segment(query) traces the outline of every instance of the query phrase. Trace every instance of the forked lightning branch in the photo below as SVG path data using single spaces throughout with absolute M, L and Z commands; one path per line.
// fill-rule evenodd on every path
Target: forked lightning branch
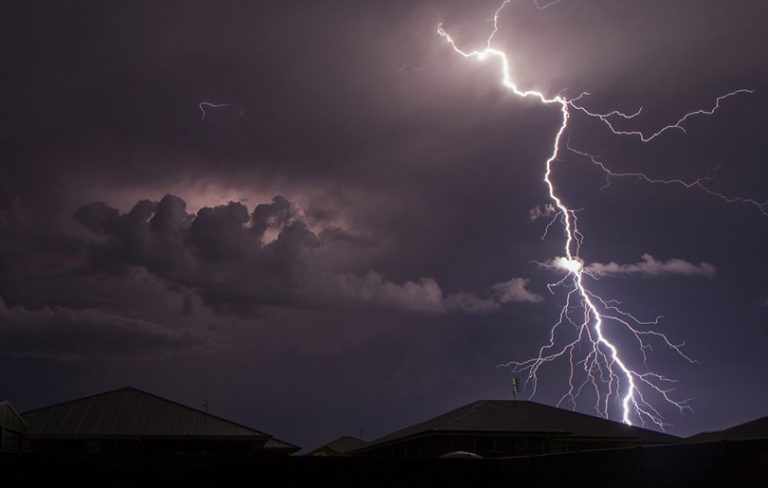
M 534 89 L 518 87 L 506 52 L 492 45 L 500 26 L 500 16 L 511 0 L 504 0 L 493 16 L 492 29 L 483 48 L 478 50 L 466 50 L 460 47 L 442 25 L 438 25 L 437 32 L 458 55 L 479 61 L 492 60 L 499 64 L 501 84 L 517 96 L 536 99 L 543 105 L 552 107 L 560 111 L 560 123 L 553 137 L 550 155 L 545 162 L 543 179 L 555 212 L 553 223 L 562 225 L 563 255 L 552 259 L 549 265 L 564 274 L 560 280 L 549 285 L 550 292 L 563 288 L 565 300 L 558 319 L 549 331 L 549 338 L 532 359 L 505 363 L 516 372 L 525 372 L 532 396 L 536 394 L 541 367 L 556 361 L 566 361 L 570 366 L 568 386 L 559 403 L 568 402 L 575 406 L 577 398 L 588 388 L 594 391 L 596 412 L 605 418 L 610 417 L 613 402 L 618 402 L 621 420 L 628 424 L 650 422 L 663 429 L 667 424 L 656 401 L 665 402 L 682 411 L 689 408 L 688 401 L 673 397 L 675 380 L 648 368 L 646 355 L 655 343 L 668 347 L 686 361 L 695 362 L 682 349 L 682 345 L 671 341 L 666 335 L 654 329 L 661 318 L 645 321 L 621 309 L 618 302 L 601 298 L 590 289 L 591 274 L 579 254 L 584 238 L 579 231 L 576 213 L 562 198 L 553 180 L 554 166 L 564 145 L 563 141 L 572 113 L 576 111 L 603 123 L 608 130 L 617 136 L 634 137 L 647 144 L 669 131 L 685 132 L 685 124 L 691 117 L 713 115 L 727 98 L 753 92 L 747 89 L 739 89 L 718 97 L 711 106 L 686 113 L 674 122 L 650 133 L 617 129 L 613 121 L 617 119 L 631 120 L 640 114 L 640 110 L 631 114 L 615 111 L 599 113 L 590 110 L 583 104 L 588 92 L 569 99 L 562 95 L 550 96 Z M 647 183 L 674 185 L 702 191 L 730 203 L 743 203 L 755 206 L 763 214 L 768 215 L 768 204 L 748 198 L 728 195 L 710 189 L 707 177 L 689 181 L 656 179 L 639 172 L 621 173 L 611 171 L 607 164 L 590 154 L 572 149 L 569 144 L 566 148 L 588 159 L 605 173 L 607 178 L 633 178 Z M 622 328 L 626 336 L 631 337 L 643 360 L 641 365 L 632 364 L 616 340 L 612 328 Z M 547 7 L 559 2 L 555 1 L 538 8 Z

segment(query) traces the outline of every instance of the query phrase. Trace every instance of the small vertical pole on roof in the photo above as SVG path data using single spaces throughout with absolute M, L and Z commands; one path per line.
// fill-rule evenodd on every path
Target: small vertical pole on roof
M 516 400 L 517 394 L 519 391 L 519 382 L 517 377 L 512 377 L 512 378 L 511 382 L 512 386 L 513 399 Z

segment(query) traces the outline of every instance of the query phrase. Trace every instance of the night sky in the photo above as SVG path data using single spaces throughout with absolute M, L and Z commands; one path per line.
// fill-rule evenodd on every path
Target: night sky
M 548 218 L 531 218 L 549 202 L 542 172 L 560 119 L 558 109 L 515 97 L 499 85 L 498 65 L 462 59 L 434 31 L 441 21 L 463 45 L 482 47 L 496 1 L 215 1 L 178 2 L 6 2 L 0 7 L 2 66 L 0 101 L 0 394 L 21 410 L 130 385 L 197 407 L 207 400 L 211 411 L 308 448 L 341 435 L 361 435 L 368 440 L 474 400 L 511 398 L 510 370 L 497 365 L 534 356 L 558 316 L 563 299 L 546 288 L 562 275 L 539 265 L 563 254 L 561 229 L 555 227 L 542 239 Z M 767 201 L 768 72 L 764 1 L 565 0 L 544 10 L 516 0 L 505 11 L 495 45 L 508 51 L 518 83 L 550 94 L 592 92 L 585 104 L 597 111 L 644 109 L 627 127 L 653 131 L 737 88 L 757 91 L 727 99 L 713 117 L 695 117 L 647 146 L 632 138 L 612 136 L 601 123 L 575 113 L 566 137 L 572 146 L 596 154 L 618 171 L 642 171 L 656 178 L 710 178 L 713 190 Z M 693 365 L 659 346 L 648 358 L 651 369 L 676 378 L 676 399 L 692 398 L 693 413 L 660 406 L 675 435 L 715 430 L 768 414 L 768 218 L 753 205 L 729 204 L 698 190 L 622 179 L 603 189 L 605 177 L 585 158 L 565 150 L 554 166 L 554 180 L 571 208 L 579 209 L 585 263 L 617 264 L 591 288 L 643 319 L 664 315 L 660 329 L 699 362 Z M 555 404 L 567 386 L 567 364 L 544 368 L 535 401 Z M 586 394 L 576 408 L 593 414 L 594 397 Z M 631 340 L 617 336 L 636 361 L 637 349 Z M 228 105 L 201 113 L 200 101 Z

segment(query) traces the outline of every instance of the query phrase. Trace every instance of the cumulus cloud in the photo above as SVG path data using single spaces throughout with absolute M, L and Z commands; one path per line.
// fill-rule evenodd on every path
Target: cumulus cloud
M 318 233 L 311 231 L 287 199 L 277 195 L 271 203 L 259 204 L 250 214 L 244 204 L 235 202 L 211 208 L 203 208 L 194 215 L 187 214 L 185 201 L 169 194 L 159 202 L 141 201 L 124 215 L 102 203 L 92 203 L 79 208 L 73 216 L 96 236 L 90 243 L 89 268 L 91 272 L 122 274 L 136 267 L 148 270 L 169 285 L 195 291 L 209 307 L 220 313 L 251 314 L 265 307 L 311 308 L 332 306 L 352 302 L 369 303 L 390 308 L 421 313 L 443 313 L 458 310 L 469 313 L 486 313 L 496 310 L 506 302 L 538 302 L 542 298 L 527 290 L 527 281 L 519 278 L 495 285 L 478 296 L 467 292 L 445 293 L 434 278 L 423 277 L 398 283 L 385 279 L 382 274 L 371 271 L 356 273 L 336 268 L 323 259 L 329 247 L 354 245 L 358 240 L 346 231 L 332 227 Z
M 362 277 L 351 275 L 339 275 L 336 279 L 337 286 L 334 291 L 345 297 L 357 300 L 376 303 L 398 309 L 420 312 L 435 313 L 441 313 L 446 310 L 443 293 L 437 282 L 431 278 L 422 278 L 416 281 L 407 281 L 401 284 L 394 283 L 386 280 L 379 274 L 374 272 L 370 272 Z
M 75 310 L 63 307 L 44 307 L 37 309 L 29 309 L 21 307 L 8 307 L 0 296 L 0 355 L 6 355 L 71 359 L 99 357 L 121 358 L 126 357 L 141 357 L 172 354 L 176 352 L 202 347 L 204 343 L 201 337 L 188 332 L 175 331 L 155 323 L 122 316 L 114 313 L 93 309 Z
M 698 264 L 692 263 L 682 259 L 676 258 L 670 259 L 666 261 L 658 260 L 651 255 L 647 253 L 641 256 L 641 261 L 636 263 L 622 264 L 614 262 L 605 263 L 592 263 L 585 268 L 585 271 L 591 275 L 599 277 L 608 276 L 613 276 L 636 275 L 646 277 L 656 277 L 668 275 L 697 276 L 709 278 L 713 278 L 716 274 L 716 267 L 709 263 L 703 262 Z
M 538 303 L 543 301 L 543 297 L 529 290 L 528 287 L 529 280 L 522 278 L 513 278 L 510 280 L 495 284 L 485 293 L 486 297 L 482 297 L 465 292 L 461 292 L 449 295 L 445 297 L 444 302 L 449 310 L 454 309 L 461 310 L 468 313 L 488 313 L 497 310 L 503 305 L 509 303 Z
M 556 212 L 555 207 L 551 204 L 545 204 L 543 205 L 537 205 L 529 210 L 529 217 L 531 221 L 535 221 L 539 219 L 553 216 Z
M 527 289 L 528 279 L 517 278 L 494 285 L 481 296 L 463 291 L 445 295 L 437 282 L 431 278 L 424 278 L 399 284 L 387 281 L 378 273 L 370 272 L 363 277 L 348 275 L 339 277 L 340 291 L 344 296 L 388 306 L 399 309 L 436 314 L 456 311 L 481 314 L 496 311 L 504 304 L 514 302 L 523 302 L 538 303 L 544 299 Z
M 497 310 L 501 307 L 501 302 L 493 297 L 485 298 L 466 292 L 458 292 L 446 296 L 443 301 L 444 305 L 446 311 L 456 310 L 471 314 L 480 314 L 493 312 Z
M 543 301 L 543 297 L 532 292 L 527 288 L 529 280 L 521 278 L 513 278 L 511 280 L 497 284 L 492 287 L 497 299 L 500 303 L 521 302 L 526 302 L 537 303 Z

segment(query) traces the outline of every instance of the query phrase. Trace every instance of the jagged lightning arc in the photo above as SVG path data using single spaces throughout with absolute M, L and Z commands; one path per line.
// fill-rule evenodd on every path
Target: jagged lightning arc
M 504 51 L 491 47 L 499 28 L 500 15 L 511 0 L 504 0 L 494 13 L 491 32 L 483 49 L 467 51 L 459 47 L 440 23 L 436 32 L 461 56 L 483 61 L 494 57 L 500 64 L 502 85 L 519 97 L 537 99 L 544 105 L 556 107 L 561 113 L 560 124 L 554 138 L 550 155 L 546 161 L 544 179 L 551 200 L 555 208 L 555 215 L 547 229 L 557 222 L 562 223 L 564 236 L 564 255 L 544 265 L 566 273 L 560 281 L 548 285 L 550 292 L 559 287 L 567 287 L 566 299 L 558 320 L 550 330 L 548 342 L 540 348 L 536 357 L 526 361 L 505 363 L 516 371 L 527 373 L 527 380 L 532 386 L 532 397 L 536 392 L 539 369 L 545 364 L 566 357 L 570 364 L 569 388 L 558 403 L 570 402 L 573 406 L 585 387 L 591 385 L 595 393 L 595 410 L 604 417 L 609 417 L 609 405 L 612 398 L 617 399 L 621 407 L 621 420 L 630 425 L 635 419 L 644 425 L 648 421 L 663 429 L 666 425 L 663 416 L 647 395 L 651 394 L 681 410 L 688 409 L 687 400 L 675 400 L 671 394 L 675 380 L 647 369 L 646 352 L 652 348 L 651 341 L 656 341 L 668 347 L 689 362 L 696 362 L 681 350 L 683 344 L 672 343 L 665 335 L 652 329 L 661 320 L 644 321 L 622 310 L 618 301 L 602 299 L 590 290 L 585 280 L 595 277 L 579 256 L 583 235 L 579 232 L 577 214 L 561 198 L 552 180 L 553 164 L 558 158 L 572 109 L 600 121 L 615 135 L 636 137 L 647 144 L 668 131 L 678 130 L 685 133 L 684 123 L 691 117 L 714 114 L 726 98 L 754 91 L 742 88 L 718 97 L 712 109 L 700 109 L 685 114 L 675 122 L 649 134 L 638 130 L 628 131 L 619 130 L 612 122 L 613 117 L 630 120 L 641 114 L 642 108 L 630 115 L 617 110 L 606 113 L 597 113 L 589 110 L 580 103 L 590 94 L 586 92 L 570 99 L 560 94 L 550 97 L 537 90 L 519 88 L 513 78 L 509 60 Z M 730 203 L 746 203 L 756 206 L 763 214 L 768 215 L 768 204 L 744 197 L 732 197 L 710 189 L 708 185 L 709 178 L 701 178 L 691 181 L 654 179 L 642 173 L 616 173 L 593 155 L 574 149 L 568 144 L 570 150 L 588 159 L 605 173 L 609 185 L 611 177 L 631 177 L 650 183 L 677 185 L 690 189 L 698 189 Z M 604 333 L 608 323 L 623 328 L 637 341 L 644 365 L 641 371 L 631 365 L 616 344 Z M 560 328 L 569 325 L 573 327 L 575 337 L 558 346 Z M 577 347 L 586 343 L 586 355 L 577 358 Z M 543 9 L 560 2 L 555 0 L 548 3 L 535 3 L 537 8 Z M 583 370 L 583 379 L 577 381 L 578 370 Z
M 212 109 L 230 108 L 236 111 L 241 118 L 244 114 L 244 111 L 239 107 L 233 104 L 227 103 L 223 103 L 219 104 L 203 101 L 198 104 L 198 107 L 202 113 L 201 119 L 204 120 L 206 116 L 207 110 Z

